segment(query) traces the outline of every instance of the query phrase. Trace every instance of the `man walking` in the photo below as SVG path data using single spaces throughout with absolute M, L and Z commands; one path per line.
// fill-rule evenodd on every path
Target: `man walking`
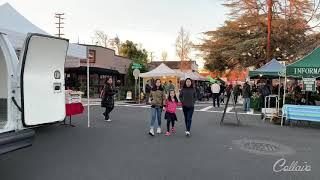
M 237 104 L 239 95 L 240 95 L 240 90 L 241 92 L 240 87 L 241 86 L 237 83 L 234 88 L 233 90 L 234 100 L 235 104 Z
M 217 105 L 219 109 L 220 105 L 220 99 L 219 101 L 220 93 L 220 86 L 216 81 L 211 85 L 211 89 L 213 96 L 213 107 L 217 107 L 215 105 L 215 101 L 217 101 Z
M 251 90 L 250 86 L 247 81 L 246 81 L 244 85 L 243 86 L 242 93 L 244 101 L 243 105 L 244 109 L 245 112 L 249 112 L 250 110 L 250 102 L 251 94 Z
M 225 100 L 225 92 L 226 86 L 222 83 L 221 82 L 220 89 L 220 97 L 221 103 L 225 103 L 224 98 Z

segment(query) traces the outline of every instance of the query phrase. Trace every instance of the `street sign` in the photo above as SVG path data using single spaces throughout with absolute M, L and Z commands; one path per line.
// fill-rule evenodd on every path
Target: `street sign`
M 134 75 L 135 79 L 139 79 L 138 78 L 140 74 L 140 70 L 138 69 L 134 69 L 133 73 L 133 77 Z
M 133 63 L 131 68 L 134 69 L 141 69 L 142 67 L 142 65 L 137 63 Z
M 316 91 L 316 79 L 314 78 L 303 78 L 303 91 L 309 91 L 313 92 Z

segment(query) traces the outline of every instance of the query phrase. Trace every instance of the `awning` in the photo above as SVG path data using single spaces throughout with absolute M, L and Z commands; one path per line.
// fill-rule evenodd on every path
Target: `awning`
M 275 77 L 284 76 L 285 74 L 286 67 L 275 59 L 272 59 L 272 60 L 263 66 L 258 69 L 257 69 L 253 71 L 249 71 L 249 77 L 262 76 L 269 76 Z
M 118 75 L 120 74 L 117 70 L 107 69 L 96 67 L 90 67 L 90 74 L 108 75 Z M 71 73 L 86 74 L 87 72 L 87 67 L 85 66 L 80 66 L 82 67 L 72 68 L 66 68 L 65 71 L 67 73 Z
M 304 57 L 300 60 L 294 63 L 287 66 L 286 68 L 286 72 L 288 77 L 312 78 L 316 78 L 320 77 L 320 49 L 319 47 L 312 51 L 311 53 Z

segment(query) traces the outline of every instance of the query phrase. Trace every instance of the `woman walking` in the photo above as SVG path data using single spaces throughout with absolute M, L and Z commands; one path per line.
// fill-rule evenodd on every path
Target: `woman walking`
M 151 136 L 154 136 L 154 125 L 157 117 L 158 125 L 156 133 L 159 134 L 161 133 L 161 117 L 164 104 L 165 106 L 166 99 L 165 92 L 161 84 L 160 78 L 155 81 L 155 84 L 152 89 L 150 94 L 151 104 L 151 124 L 150 128 L 149 133 Z
M 111 112 L 114 108 L 114 96 L 116 93 L 116 91 L 112 85 L 112 77 L 107 77 L 106 82 L 106 83 L 102 92 L 101 98 L 102 96 L 101 106 L 106 108 L 104 113 L 103 114 L 105 117 L 105 121 L 110 122 L 111 122 L 111 120 L 109 116 Z
M 185 81 L 183 88 L 180 93 L 180 100 L 182 104 L 183 111 L 185 119 L 186 129 L 185 134 L 186 136 L 190 136 L 191 135 L 190 130 L 191 130 L 192 118 L 194 110 L 194 106 L 196 99 L 196 92 L 193 86 L 192 80 L 189 78 L 188 77 Z

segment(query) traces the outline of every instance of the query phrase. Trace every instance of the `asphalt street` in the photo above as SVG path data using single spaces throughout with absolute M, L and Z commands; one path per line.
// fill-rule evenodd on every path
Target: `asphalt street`
M 234 114 L 230 113 L 226 115 L 225 123 L 222 127 L 219 123 L 222 113 L 206 111 L 195 111 L 193 120 L 191 137 L 185 137 L 184 132 L 185 128 L 182 113 L 178 110 L 177 134 L 167 137 L 162 134 L 151 137 L 147 134 L 149 125 L 150 109 L 145 107 L 124 106 L 120 105 L 115 108 L 111 115 L 113 121 L 109 123 L 103 121 L 103 109 L 98 106 L 91 106 L 91 127 L 87 129 L 87 118 L 86 113 L 73 117 L 74 128 L 55 125 L 37 128 L 33 146 L 6 154 L 0 156 L 0 180 L 7 180 L 85 180 L 89 179 L 108 180 L 197 180 L 258 180 L 318 180 L 320 176 L 320 146 L 319 142 L 320 136 L 320 125 L 299 125 L 291 127 L 282 127 L 262 121 L 259 116 L 239 114 L 241 125 L 237 126 Z M 297 172 L 273 172 L 274 163 L 284 157 L 289 165 L 293 161 L 298 161 L 298 164 L 311 166 L 311 171 Z M 163 119 L 163 128 L 166 123 Z M 279 154 L 281 150 L 285 151 Z

